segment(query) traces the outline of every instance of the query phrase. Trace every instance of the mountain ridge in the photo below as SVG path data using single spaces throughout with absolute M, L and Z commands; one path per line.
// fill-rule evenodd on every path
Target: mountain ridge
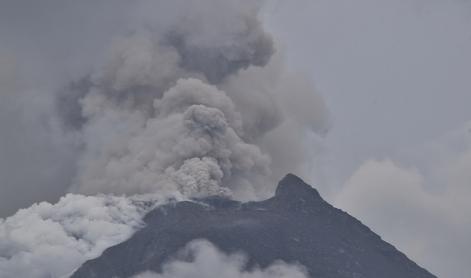
M 109 248 L 99 257 L 85 263 L 73 274 L 71 278 L 116 277 L 129 277 L 148 270 L 158 272 L 162 272 L 162 265 L 172 259 L 178 251 L 191 241 L 197 239 L 206 239 L 226 253 L 242 252 L 248 256 L 247 269 L 258 266 L 265 267 L 279 260 L 289 263 L 301 264 L 305 267 L 310 277 L 317 278 L 398 278 L 429 278 L 436 277 L 410 260 L 402 253 L 349 214 L 332 206 L 321 197 L 318 191 L 293 174 L 288 174 L 279 183 L 274 196 L 264 201 L 243 203 L 219 197 L 214 197 L 168 204 L 157 208 L 147 214 L 144 219 L 146 226 L 125 242 Z

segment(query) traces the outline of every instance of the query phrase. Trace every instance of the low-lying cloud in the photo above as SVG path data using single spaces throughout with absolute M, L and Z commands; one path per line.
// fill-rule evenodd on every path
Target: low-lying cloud
M 246 270 L 246 263 L 247 259 L 241 254 L 226 254 L 221 251 L 211 243 L 203 240 L 198 240 L 190 242 L 180 253 L 179 257 L 172 261 L 164 264 L 162 273 L 146 272 L 133 277 L 134 278 L 214 278 L 306 278 L 308 277 L 304 268 L 299 265 L 292 265 L 281 262 L 277 262 L 263 269 L 256 267 L 250 270 Z
M 59 203 L 53 204 L 43 202 L 19 211 L 14 215 L 6 219 L 0 219 L 0 277 L 29 277 L 33 278 L 48 277 L 67 277 L 86 260 L 99 256 L 105 249 L 129 238 L 134 231 L 143 226 L 141 220 L 145 213 L 155 205 L 158 201 L 139 197 L 132 198 L 105 196 L 88 196 L 69 194 L 60 199 Z

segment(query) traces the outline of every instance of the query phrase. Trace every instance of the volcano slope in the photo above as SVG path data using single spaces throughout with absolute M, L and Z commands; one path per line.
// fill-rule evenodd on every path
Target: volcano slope
M 206 239 L 223 251 L 229 253 L 244 253 L 248 259 L 247 268 L 260 267 L 264 268 L 279 260 L 304 265 L 309 277 L 316 278 L 426 278 L 437 277 L 417 265 L 394 247 L 386 242 L 355 218 L 324 201 L 316 190 L 294 175 L 290 174 L 280 181 L 275 196 L 264 201 L 242 203 L 217 197 L 175 203 L 156 208 L 145 217 L 146 226 L 132 236 L 129 240 L 108 249 L 99 257 L 83 264 L 72 276 L 73 278 L 114 277 L 129 277 L 144 271 L 162 272 L 162 265 L 173 259 L 178 252 L 194 239 Z

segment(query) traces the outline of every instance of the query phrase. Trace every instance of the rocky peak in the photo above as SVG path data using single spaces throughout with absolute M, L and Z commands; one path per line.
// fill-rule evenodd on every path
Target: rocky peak
M 290 208 L 294 206 L 298 208 L 301 206 L 317 206 L 325 202 L 320 195 L 316 189 L 311 186 L 307 184 L 300 178 L 292 174 L 288 174 L 280 181 L 278 185 L 276 190 L 274 199 L 283 203 L 290 204 Z
M 147 225 L 128 240 L 108 249 L 98 258 L 88 261 L 73 274 L 72 278 L 98 278 L 129 277 L 148 270 L 160 272 L 164 264 L 170 260 L 191 241 L 205 238 L 226 253 L 245 253 L 248 259 L 247 269 L 255 266 L 266 267 L 277 261 L 300 264 L 305 267 L 310 277 L 339 278 L 398 278 L 432 278 L 436 277 L 417 265 L 357 220 L 346 213 L 335 208 L 322 199 L 317 191 L 295 175 L 289 174 L 280 181 L 274 197 L 264 201 L 243 203 L 217 197 L 166 205 L 158 208 L 148 214 L 145 220 Z

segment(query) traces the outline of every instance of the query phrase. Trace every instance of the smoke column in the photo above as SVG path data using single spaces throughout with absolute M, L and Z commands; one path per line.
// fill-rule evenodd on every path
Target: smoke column
M 314 92 L 309 82 L 289 72 L 283 65 L 282 54 L 277 50 L 273 38 L 265 32 L 259 18 L 262 1 L 198 0 L 142 1 L 118 1 L 106 4 L 86 1 L 74 10 L 98 13 L 109 8 L 125 20 L 116 25 L 122 29 L 115 32 L 102 58 L 97 58 L 98 47 L 83 57 L 83 61 L 93 61 L 93 69 L 72 80 L 56 82 L 69 84 L 50 94 L 54 108 L 49 125 L 54 142 L 59 142 L 72 169 L 58 172 L 70 174 L 70 183 L 53 185 L 55 195 L 67 195 L 54 205 L 44 202 L 19 211 L 13 216 L 0 220 L 0 277 L 65 277 L 86 260 L 100 255 L 103 250 L 126 239 L 141 225 L 140 219 L 153 206 L 164 203 L 167 197 L 178 200 L 213 195 L 219 195 L 241 200 L 261 199 L 272 194 L 277 180 L 288 172 L 301 174 L 308 157 L 303 138 L 310 132 L 322 133 L 327 129 L 326 110 L 322 98 Z M 99 42 L 108 34 L 98 24 L 95 36 Z M 46 105 L 43 112 L 52 107 Z
M 129 194 L 177 192 L 185 197 L 198 197 L 217 194 L 230 195 L 238 199 L 253 199 L 266 195 L 273 178 L 295 170 L 305 160 L 299 147 L 303 130 L 320 130 L 325 128 L 323 101 L 307 88 L 299 88 L 297 80 L 290 80 L 279 61 L 271 60 L 275 52 L 273 40 L 263 29 L 258 17 L 260 2 L 199 0 L 190 2 L 184 1 L 161 1 L 144 4 L 143 10 L 160 10 L 155 17 L 156 22 L 114 40 L 105 63 L 72 89 L 61 93 L 58 99 L 59 112 L 65 125 L 79 134 L 82 150 L 78 163 L 78 172 L 72 190 L 79 193 L 91 194 L 100 193 Z M 288 149 L 300 156 L 289 162 L 290 168 L 276 165 L 278 160 L 288 160 L 277 153 L 279 149 Z M 312 112 L 297 112 L 297 103 L 312 103 Z M 283 105 L 286 97 L 292 100 L 292 105 Z M 283 172 L 273 174 L 272 165 Z M 160 18 L 164 12 L 169 14 Z

